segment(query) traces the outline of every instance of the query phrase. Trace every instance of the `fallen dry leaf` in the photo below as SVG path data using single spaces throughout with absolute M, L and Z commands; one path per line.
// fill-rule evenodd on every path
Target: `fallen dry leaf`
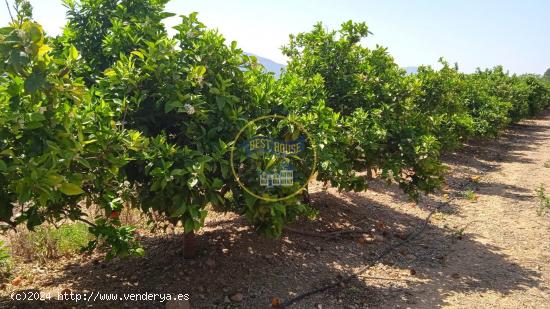
M 241 302 L 243 299 L 244 298 L 242 293 L 237 293 L 233 294 L 233 295 L 229 297 L 231 301 L 237 302 Z
M 22 282 L 22 278 L 18 276 L 14 278 L 11 282 L 12 285 L 15 286 L 19 286 Z
M 277 298 L 278 297 L 273 297 L 271 300 L 271 306 L 274 308 L 276 308 L 280 306 L 281 304 L 281 299 Z

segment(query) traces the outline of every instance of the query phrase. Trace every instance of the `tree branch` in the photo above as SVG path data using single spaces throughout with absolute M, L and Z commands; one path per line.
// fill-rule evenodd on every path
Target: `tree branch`
M 7 0 L 5 0 L 5 3 L 9 13 L 11 20 L 14 21 L 14 20 L 9 4 Z
M 97 227 L 97 225 L 93 223 L 86 219 L 79 217 L 75 219 L 82 222 L 83 222 L 93 227 Z

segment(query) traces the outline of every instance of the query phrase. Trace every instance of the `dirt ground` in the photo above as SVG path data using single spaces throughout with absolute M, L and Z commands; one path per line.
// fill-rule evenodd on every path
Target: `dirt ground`
M 543 217 L 537 215 L 538 202 L 534 190 L 543 183 L 550 192 L 550 111 L 540 117 L 514 125 L 498 140 L 470 143 L 456 152 L 444 156 L 449 169 L 445 193 L 424 196 L 419 204 L 412 203 L 396 188 L 374 183 L 366 193 L 339 193 L 332 189 L 325 190 L 313 184 L 312 205 L 320 211 L 317 220 L 296 222 L 290 229 L 321 234 L 342 230 L 361 230 L 367 233 L 343 234 L 329 238 L 286 232 L 281 239 L 267 239 L 258 236 L 235 214 L 210 213 L 205 228 L 199 233 L 200 255 L 194 260 L 183 260 L 181 234 L 145 238 L 147 257 L 107 261 L 94 256 L 58 260 L 44 265 L 30 263 L 15 269 L 23 279 L 19 286 L 5 285 L 1 291 L 0 307 L 39 308 L 105 307 L 110 308 L 177 308 L 176 303 L 146 302 L 100 302 L 12 301 L 9 294 L 15 291 L 36 291 L 56 293 L 65 289 L 81 293 L 189 293 L 191 308 L 270 308 L 272 301 L 284 300 L 311 289 L 332 282 L 357 270 L 371 261 L 388 246 L 400 242 L 405 235 L 416 230 L 434 207 L 440 206 L 422 235 L 394 252 L 356 279 L 298 302 L 291 308 L 434 308 L 438 307 L 471 308 L 550 308 L 550 213 Z

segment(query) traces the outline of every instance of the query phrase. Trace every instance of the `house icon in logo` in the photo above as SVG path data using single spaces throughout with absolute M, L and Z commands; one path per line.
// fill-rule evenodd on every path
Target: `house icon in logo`
M 292 186 L 294 182 L 293 181 L 294 176 L 292 167 L 289 165 L 284 165 L 280 171 L 275 171 L 275 173 L 270 173 L 262 172 L 260 175 L 260 185 L 269 188 L 284 186 Z

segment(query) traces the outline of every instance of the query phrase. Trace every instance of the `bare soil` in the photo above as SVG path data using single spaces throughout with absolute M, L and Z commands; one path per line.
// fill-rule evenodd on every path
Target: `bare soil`
M 408 234 L 416 230 L 434 207 L 441 206 L 432 217 L 426 230 L 417 238 L 401 247 L 356 279 L 293 304 L 294 308 L 550 308 L 550 216 L 537 216 L 538 202 L 534 190 L 543 183 L 550 189 L 550 156 L 550 111 L 540 117 L 511 126 L 498 140 L 471 142 L 454 153 L 447 154 L 444 161 L 449 168 L 445 190 L 441 194 L 424 196 L 418 204 L 412 203 L 396 187 L 374 182 L 369 190 L 361 193 L 339 192 L 333 189 L 323 190 L 320 184 L 312 184 L 311 204 L 319 211 L 318 219 L 296 222 L 289 228 L 307 233 L 286 232 L 281 239 L 268 239 L 258 236 L 238 215 L 210 212 L 205 228 L 196 236 L 200 246 L 199 256 L 191 261 L 182 257 L 182 235 L 151 236 L 144 239 L 147 255 L 143 258 L 105 261 L 99 256 L 81 256 L 57 260 L 45 264 L 27 263 L 16 266 L 15 273 L 23 279 L 20 285 L 5 284 L 0 295 L 0 307 L 39 308 L 105 307 L 110 308 L 175 308 L 160 302 L 80 302 L 36 301 L 18 302 L 10 299 L 10 292 L 32 290 L 55 293 L 67 289 L 73 292 L 138 293 L 189 293 L 191 308 L 269 308 L 272 304 L 339 279 L 363 267 L 387 247 L 399 242 Z M 316 237 L 340 230 L 353 230 L 363 232 L 338 234 L 334 237 Z

